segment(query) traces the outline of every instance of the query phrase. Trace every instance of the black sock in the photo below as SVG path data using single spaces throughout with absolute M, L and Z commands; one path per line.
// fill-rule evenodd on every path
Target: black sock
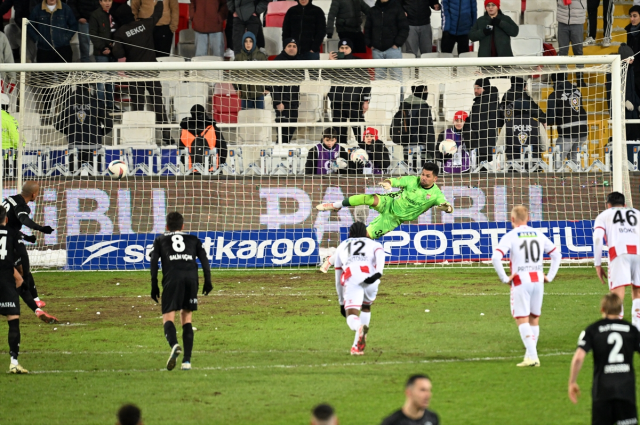
M 183 362 L 190 362 L 191 355 L 193 346 L 194 336 L 193 328 L 191 323 L 187 323 L 182 326 L 183 332 Z
M 35 312 L 37 308 L 38 308 L 30 291 L 26 282 L 23 282 L 19 289 L 20 296 L 30 309 Z
M 165 336 L 171 348 L 178 343 L 176 329 L 173 321 L 168 321 L 164 323 L 164 328 Z
M 8 341 L 10 349 L 10 354 L 12 358 L 16 359 L 18 358 L 20 341 L 20 336 L 19 319 L 15 319 L 7 322 L 9 326 L 8 337 Z
M 29 272 L 25 274 L 25 283 L 28 282 L 28 288 L 33 298 L 38 298 L 38 293 L 33 276 L 30 272 Z

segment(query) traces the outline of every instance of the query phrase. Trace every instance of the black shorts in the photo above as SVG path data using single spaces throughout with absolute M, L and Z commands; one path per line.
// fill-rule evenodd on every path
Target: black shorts
M 162 314 L 179 310 L 197 311 L 198 278 L 186 277 L 182 279 L 173 279 L 166 283 L 163 282 L 162 303 Z
M 17 266 L 22 264 L 27 265 L 27 269 L 28 268 L 29 262 L 28 252 L 26 246 L 23 242 L 19 242 L 18 245 L 18 250 L 16 250 L 14 254 L 15 256 L 15 260 L 14 264 L 17 268 Z M 29 271 L 27 270 L 23 270 L 23 272 Z
M 0 278 L 0 315 L 6 316 L 13 315 L 20 315 L 20 300 L 17 287 L 16 289 L 14 278 Z
M 627 425 L 638 424 L 637 419 L 637 408 L 635 403 L 625 400 L 606 400 L 602 401 L 596 401 L 592 403 L 592 425 L 610 425 L 623 424 Z

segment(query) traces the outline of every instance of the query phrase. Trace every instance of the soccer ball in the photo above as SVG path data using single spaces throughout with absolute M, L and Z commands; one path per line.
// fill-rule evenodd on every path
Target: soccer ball
M 128 170 L 128 166 L 124 161 L 120 160 L 113 160 L 109 165 L 107 169 L 108 173 L 112 178 L 117 180 L 121 179 L 127 175 Z
M 352 151 L 350 157 L 351 161 L 356 162 L 365 162 L 369 161 L 369 157 L 367 152 L 363 149 L 359 148 Z
M 439 147 L 439 151 L 444 154 L 448 154 L 452 155 L 456 153 L 457 151 L 457 146 L 455 141 L 450 139 L 447 139 L 440 143 Z

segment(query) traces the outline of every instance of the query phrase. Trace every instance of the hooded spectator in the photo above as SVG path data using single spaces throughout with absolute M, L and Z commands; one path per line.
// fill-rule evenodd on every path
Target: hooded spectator
M 489 161 L 491 157 L 492 147 L 496 147 L 496 142 L 498 131 L 498 119 L 499 93 L 497 88 L 491 85 L 489 78 L 475 80 L 474 91 L 475 96 L 471 112 L 464 125 L 465 138 L 468 142 L 467 146 L 469 150 L 477 149 L 477 165 L 484 161 Z
M 233 49 L 236 54 L 241 53 L 245 38 L 245 31 L 254 34 L 254 45 L 256 44 L 255 36 L 263 31 L 259 16 L 267 11 L 269 0 L 227 0 L 228 11 L 233 15 Z
M 437 160 L 443 161 L 442 170 L 447 173 L 459 173 L 468 172 L 470 168 L 470 157 L 467 144 L 468 142 L 464 137 L 464 128 L 468 115 L 465 111 L 457 111 L 454 115 L 453 121 L 454 123 L 453 127 L 447 129 L 440 134 L 438 138 L 438 150 L 435 155 Z M 447 153 L 446 146 L 446 142 L 455 142 L 456 148 L 455 153 Z
M 413 54 L 418 58 L 424 53 L 432 53 L 432 29 L 430 24 L 431 20 L 431 8 L 435 10 L 440 10 L 440 5 L 438 0 L 428 0 L 427 2 L 420 0 L 399 0 L 402 7 L 406 14 L 409 26 L 409 33 L 406 41 L 406 45 Z
M 365 174 L 384 174 L 388 169 L 390 162 L 389 152 L 382 141 L 378 139 L 378 130 L 372 127 L 368 127 L 364 133 L 363 140 L 358 143 L 359 148 L 364 149 L 367 153 L 369 157 L 369 162 L 365 164 L 356 164 L 360 167 L 362 167 Z
M 283 45 L 285 39 L 294 38 L 297 42 L 298 50 L 298 54 L 302 60 L 319 60 L 320 49 L 326 33 L 326 21 L 324 12 L 321 8 L 312 4 L 312 0 L 297 0 L 298 4 L 288 9 L 285 16 L 282 27 L 282 31 Z
M 217 128 L 215 120 L 207 116 L 204 105 L 194 104 L 190 111 L 191 116 L 182 119 L 180 123 L 181 134 L 180 139 L 180 146 L 188 149 L 190 154 L 190 158 L 192 162 L 195 154 L 195 148 L 199 141 L 197 140 L 202 140 L 209 149 L 217 149 L 219 165 L 225 164 L 228 152 L 227 144 L 221 131 Z
M 441 52 L 452 53 L 457 42 L 457 50 L 459 54 L 469 51 L 469 34 L 477 19 L 477 5 L 476 0 L 442 0 L 442 15 L 443 13 L 442 25 Z
M 435 151 L 435 132 L 433 123 L 431 106 L 427 103 L 428 97 L 428 88 L 425 84 L 411 87 L 413 94 L 407 97 L 402 104 L 400 109 L 394 116 L 391 129 L 392 135 L 392 139 L 395 144 L 403 146 L 405 162 L 408 162 L 409 146 L 420 146 L 425 158 L 433 159 Z
M 350 39 L 353 43 L 353 53 L 366 53 L 366 46 L 362 30 L 363 16 L 368 14 L 370 9 L 369 5 L 363 0 L 332 0 L 327 20 L 327 38 L 332 38 L 334 31 L 334 23 L 340 39 Z
M 298 122 L 298 114 L 300 91 L 300 86 L 295 84 L 291 84 L 294 77 L 291 73 L 289 76 L 289 84 L 282 86 L 273 86 L 271 89 L 271 95 L 273 102 L 273 106 L 276 113 L 276 122 Z M 273 60 L 280 61 L 289 61 L 299 59 L 297 48 L 297 41 L 291 37 L 284 40 L 284 50 Z M 296 127 L 282 127 L 282 143 L 289 143 L 296 130 Z M 301 80 L 303 76 L 299 76 Z
M 546 125 L 546 115 L 539 107 L 535 101 L 530 97 L 526 90 L 526 84 L 523 78 L 512 76 L 510 89 L 505 93 L 499 107 L 498 124 L 498 128 L 500 128 L 514 118 L 530 117 Z
M 234 85 L 241 100 L 242 109 L 264 109 L 264 101 L 265 87 L 261 85 L 257 85 L 237 84 L 239 85 Z M 255 35 L 251 32 L 246 32 L 243 36 L 243 41 L 241 51 L 235 55 L 234 61 L 266 61 L 267 59 L 266 55 L 257 49 Z
M 519 26 L 508 16 L 503 14 L 500 8 L 500 0 L 485 0 L 484 4 L 486 10 L 483 16 L 479 17 L 473 26 L 469 34 L 469 40 L 480 42 L 478 53 L 478 57 L 512 57 L 513 53 L 511 47 L 511 38 L 517 36 L 519 32 Z

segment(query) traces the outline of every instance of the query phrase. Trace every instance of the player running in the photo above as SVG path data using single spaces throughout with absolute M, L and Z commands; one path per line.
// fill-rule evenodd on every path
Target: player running
M 16 231 L 21 237 L 19 244 L 19 248 L 16 252 L 16 267 L 24 279 L 24 283 L 20 289 L 20 295 L 24 302 L 36 313 L 37 317 L 46 323 L 58 323 L 59 320 L 40 309 L 47 304 L 39 299 L 33 276 L 30 270 L 30 262 L 27 249 L 24 244 L 24 240 L 34 243 L 37 241 L 35 235 L 27 236 L 21 233 L 22 225 L 49 235 L 55 230 L 49 226 L 42 226 L 34 222 L 29 216 L 31 212 L 28 202 L 35 201 L 38 197 L 40 188 L 38 183 L 34 181 L 28 181 L 24 183 L 20 194 L 5 198 L 2 205 L 7 212 L 8 220 L 8 227 Z
M 375 300 L 384 266 L 385 254 L 381 244 L 368 238 L 365 224 L 361 222 L 356 222 L 349 228 L 349 238 L 341 243 L 334 254 L 336 287 L 341 308 L 341 314 L 345 317 L 349 328 L 355 332 L 355 338 L 350 351 L 351 355 L 363 355 L 371 317 L 371 305 Z
M 636 400 L 636 389 L 633 356 L 634 352 L 640 352 L 640 334 L 637 329 L 619 318 L 622 311 L 622 300 L 614 293 L 609 293 L 602 298 L 601 305 L 602 319 L 588 326 L 580 335 L 577 348 L 571 363 L 568 393 L 570 399 L 575 405 L 580 394 L 580 389 L 577 383 L 577 378 L 587 353 L 593 350 L 593 361 L 594 365 L 592 395 L 592 424 L 638 424 Z
M 521 205 L 513 208 L 511 212 L 511 221 L 513 229 L 502 237 L 492 256 L 493 265 L 501 281 L 511 285 L 511 312 L 518 326 L 519 331 L 526 350 L 524 361 L 516 365 L 519 367 L 540 366 L 537 350 L 537 343 L 540 331 L 539 326 L 544 287 L 543 282 L 551 282 L 557 274 L 562 257 L 559 251 L 548 238 L 539 230 L 528 226 L 528 209 Z M 543 270 L 543 252 L 551 256 L 551 265 L 548 273 L 545 277 Z M 510 276 L 506 275 L 502 263 L 503 257 L 507 255 L 511 250 L 510 259 Z
M 8 339 L 11 359 L 9 373 L 18 374 L 26 374 L 29 372 L 18 363 L 18 359 L 20 340 L 20 329 L 19 325 L 20 307 L 18 289 L 23 284 L 23 280 L 14 265 L 15 251 L 19 249 L 20 234 L 7 226 L 7 217 L 6 210 L 0 205 L 0 315 L 6 316 L 8 325 Z
M 597 275 L 601 282 L 605 285 L 605 274 L 601 264 L 604 237 L 609 249 L 608 283 L 610 291 L 616 294 L 624 303 L 625 290 L 626 286 L 632 285 L 632 324 L 640 330 L 640 250 L 638 249 L 640 233 L 639 225 L 640 211 L 626 207 L 624 194 L 617 192 L 611 192 L 607 198 L 607 209 L 598 215 L 595 221 L 593 237 L 594 249 L 594 263 Z M 623 306 L 619 316 L 622 320 L 624 313 Z
M 198 278 L 198 266 L 195 259 L 200 260 L 204 274 L 203 294 L 208 295 L 212 289 L 209 261 L 200 241 L 196 236 L 181 232 L 185 226 L 183 216 L 177 212 L 167 214 L 166 225 L 166 234 L 156 237 L 150 254 L 151 270 L 151 297 L 157 304 L 160 293 L 158 285 L 158 259 L 162 264 L 162 311 L 165 336 L 172 350 L 166 366 L 168 370 L 174 370 L 177 358 L 183 349 L 178 343 L 174 320 L 176 311 L 181 309 L 181 319 L 183 334 L 184 355 L 181 370 L 191 370 L 190 363 L 194 337 L 192 325 L 192 312 L 197 310 Z

